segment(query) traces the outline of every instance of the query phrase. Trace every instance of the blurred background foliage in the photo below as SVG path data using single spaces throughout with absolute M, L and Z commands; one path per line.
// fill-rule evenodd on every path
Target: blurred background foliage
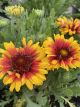
M 78 2 L 75 2 L 75 0 L 1 0 L 2 4 L 7 4 L 7 2 L 10 4 L 21 4 L 27 9 L 29 13 L 34 9 L 32 8 L 37 9 L 44 9 L 45 11 L 45 16 L 49 16 L 50 14 L 51 9 L 54 8 L 55 12 L 57 16 L 64 14 L 62 13 L 66 11 L 68 7 L 70 7 Z
M 20 27 L 18 27 L 19 29 L 17 30 L 22 31 L 19 34 L 27 36 L 27 39 L 33 39 L 34 41 L 38 40 L 36 41 L 41 41 L 45 39 L 46 37 L 47 36 L 52 35 L 57 31 L 56 28 L 55 22 L 54 24 L 56 18 L 62 15 L 68 15 L 68 13 L 66 13 L 66 11 L 70 12 L 70 14 L 72 14 L 70 8 L 69 11 L 68 10 L 68 8 L 73 6 L 75 0 L 1 0 L 0 3 L 0 7 L 1 7 L 0 9 L 1 13 L 0 11 L 1 16 L 5 17 L 6 18 L 8 17 L 5 13 L 4 10 L 5 6 L 10 5 L 18 4 L 22 5 L 26 10 L 27 8 L 26 13 L 25 17 L 23 14 L 22 20 L 23 19 Z M 8 38 L 8 34 L 11 35 L 15 35 L 17 31 L 13 34 L 11 32 L 13 31 L 9 31 L 11 30 L 11 25 L 10 27 L 9 24 L 6 28 L 8 28 L 5 30 L 5 26 L 3 29 L 2 29 L 0 33 L 4 38 L 12 40 L 14 39 L 13 36 Z M 8 31 L 7 32 L 7 35 L 5 35 L 6 32 L 4 32 L 4 31 Z M 43 13 L 39 14 L 39 12 L 41 11 Z M 13 26 L 12 27 L 12 29 L 16 29 Z M 9 20 L 9 22 L 11 18 L 9 16 Z M 16 23 L 14 26 L 16 27 Z M 7 30 L 7 29 L 10 29 L 10 30 Z M 36 10 L 40 10 L 40 11 L 39 11 Z M 37 12 L 36 12 L 34 11 L 38 11 Z M 12 23 L 14 23 L 13 21 Z M 19 23 L 20 25 L 20 22 Z M 26 29 L 23 29 L 24 28 Z

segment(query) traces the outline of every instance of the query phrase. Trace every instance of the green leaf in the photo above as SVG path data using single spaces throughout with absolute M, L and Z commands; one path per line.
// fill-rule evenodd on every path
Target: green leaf
M 2 27 L 8 25 L 9 21 L 8 19 L 0 17 L 0 27 Z
M 76 107 L 73 103 L 69 102 L 68 99 L 65 98 L 61 96 L 61 98 L 65 100 L 65 102 L 69 104 L 70 107 Z
M 72 92 L 73 90 L 73 95 L 76 96 L 80 96 L 80 87 L 78 86 L 74 86 L 72 87 L 71 88 Z
M 62 93 L 64 96 L 71 97 L 73 96 L 73 91 L 72 90 L 68 88 L 64 88 L 62 91 Z
M 27 99 L 27 106 L 25 107 L 42 107 L 40 105 L 33 102 L 28 98 Z
M 55 12 L 54 8 L 52 8 L 50 14 L 50 16 L 53 20 L 55 17 Z
M 60 8 L 64 5 L 65 1 L 66 0 L 56 0 L 55 3 L 54 8 L 56 9 L 54 10 L 58 12 L 60 10 L 58 9 L 62 9 Z
M 60 103 L 60 107 L 64 107 L 64 105 L 61 101 Z
M 43 106 L 46 105 L 47 101 L 47 96 L 44 96 L 42 92 L 40 92 L 37 96 L 37 98 L 36 99 L 39 104 Z

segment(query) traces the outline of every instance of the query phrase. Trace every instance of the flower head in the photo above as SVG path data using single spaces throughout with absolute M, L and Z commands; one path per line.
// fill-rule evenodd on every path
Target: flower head
M 63 35 L 60 35 L 58 34 L 54 36 L 54 40 L 50 37 L 48 37 L 48 39 L 44 41 L 43 46 L 45 47 L 45 51 L 47 55 L 49 65 L 51 68 L 52 69 L 56 68 L 56 69 L 60 68 L 60 67 L 65 69 L 68 70 L 70 69 L 68 68 L 75 68 L 80 67 L 80 47 L 76 40 L 72 39 L 74 38 L 72 37 L 69 39 L 65 39 Z
M 75 19 L 71 18 L 72 19 L 68 19 L 65 17 L 61 17 L 63 18 L 58 18 L 57 21 L 57 23 L 60 28 L 61 33 L 63 34 L 67 34 L 68 33 L 70 35 L 76 34 L 80 34 L 80 20 L 79 19 Z
M 34 9 L 33 8 L 33 12 L 38 16 L 43 16 L 44 14 L 44 10 Z
M 0 59 L 0 78 L 3 78 L 3 82 L 5 85 L 10 84 L 10 91 L 13 91 L 14 89 L 18 92 L 20 90 L 21 86 L 25 85 L 31 90 L 33 89 L 33 85 L 42 85 L 44 80 L 46 80 L 46 78 L 44 74 L 47 74 L 48 73 L 46 69 L 45 71 L 44 64 L 44 49 L 39 46 L 39 43 L 33 44 L 31 40 L 27 43 L 26 42 L 24 37 L 22 40 L 22 42 L 24 46 L 25 47 L 16 48 L 14 44 L 12 42 L 8 43 L 6 42 L 4 43 L 5 51 L 4 49 L 0 49 L 1 54 L 2 52 L 2 57 Z M 43 50 L 43 54 L 42 52 Z
M 5 7 L 6 12 L 10 15 L 19 16 L 24 12 L 24 7 L 16 5 L 15 6 L 11 6 Z

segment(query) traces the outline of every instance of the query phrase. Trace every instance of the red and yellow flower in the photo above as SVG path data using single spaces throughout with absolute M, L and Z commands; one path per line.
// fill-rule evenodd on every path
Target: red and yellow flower
M 31 90 L 32 90 L 34 85 L 39 86 L 37 85 L 42 85 L 44 80 L 46 80 L 45 74 L 49 73 L 45 69 L 45 64 L 44 59 L 45 53 L 44 55 L 44 50 L 43 48 L 39 46 L 39 43 L 33 44 L 31 40 L 27 43 L 26 42 L 25 38 L 23 38 L 22 41 L 24 47 L 16 48 L 14 44 L 11 42 L 7 43 L 6 41 L 4 44 L 5 49 L 0 49 L 0 51 L 2 54 L 1 58 L 0 59 L 0 78 L 3 78 L 3 82 L 5 85 L 10 84 L 10 91 L 13 91 L 14 89 L 18 92 L 20 90 L 21 86 L 25 85 Z
M 58 35 L 54 35 L 54 40 L 50 37 L 46 38 L 48 39 L 44 41 L 43 46 L 45 47 L 45 51 L 47 55 L 47 59 L 49 64 L 49 68 L 51 69 L 55 69 L 55 68 L 57 69 L 62 68 L 68 70 L 70 69 L 68 68 L 75 68 L 80 67 L 80 47 L 76 40 L 75 41 L 73 37 L 72 37 L 68 39 L 65 39 L 63 35 L 56 34 Z
M 67 34 L 68 32 L 69 35 L 80 34 L 80 20 L 79 19 L 75 19 L 71 18 L 72 19 L 68 19 L 65 17 L 61 17 L 63 18 L 58 18 L 57 21 L 57 23 L 60 28 L 61 33 L 63 34 Z

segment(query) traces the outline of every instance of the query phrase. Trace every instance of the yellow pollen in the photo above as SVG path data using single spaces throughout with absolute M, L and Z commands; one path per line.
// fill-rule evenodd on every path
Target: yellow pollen
M 60 52 L 62 56 L 67 56 L 68 54 L 67 50 L 63 49 L 60 51 Z

